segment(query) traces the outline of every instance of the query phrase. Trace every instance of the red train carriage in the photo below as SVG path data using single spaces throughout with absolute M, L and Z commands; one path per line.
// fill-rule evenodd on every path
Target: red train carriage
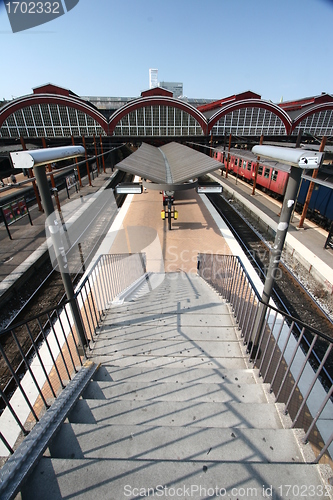
M 310 208 L 318 220 L 318 214 L 327 220 L 327 227 L 329 227 L 333 219 L 333 190 L 330 185 L 329 179 L 331 179 L 332 166 L 325 169 L 325 179 L 326 183 L 317 183 L 310 201 Z M 259 165 L 257 180 L 257 184 L 272 194 L 284 195 L 289 174 L 286 167 L 280 164 L 278 169 L 269 165 Z M 248 152 L 241 150 L 237 153 L 233 149 L 230 153 L 228 169 L 230 173 L 250 182 L 255 177 L 256 158 L 246 158 Z M 221 171 L 226 170 L 228 151 L 215 150 L 213 156 L 217 161 L 221 162 Z M 303 205 L 308 191 L 309 181 L 303 179 L 297 200 L 298 204 Z
M 259 165 L 257 180 L 257 184 L 266 190 L 280 195 L 284 194 L 289 173 L 282 170 L 277 170 L 276 168 L 269 166 L 265 166 Z M 243 179 L 249 181 L 253 180 L 255 173 L 256 161 L 249 160 L 230 154 L 230 157 L 228 170 Z M 224 164 L 225 169 L 227 165 L 227 154 L 224 156 L 223 152 L 217 150 L 214 154 L 214 158 Z

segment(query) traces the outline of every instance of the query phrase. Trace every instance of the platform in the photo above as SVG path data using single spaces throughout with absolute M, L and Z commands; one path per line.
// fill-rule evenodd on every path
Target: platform
M 148 255 L 148 270 L 170 272 L 181 270 L 188 272 L 195 272 L 197 263 L 197 254 L 210 252 L 224 254 L 235 253 L 234 247 L 235 243 L 230 233 L 224 232 L 222 237 L 221 229 L 210 213 L 215 211 L 210 208 L 203 195 L 199 195 L 193 190 L 177 193 L 175 204 L 179 213 L 178 221 L 172 221 L 172 230 L 168 231 L 167 222 L 161 220 L 162 196 L 159 192 L 147 189 L 142 195 L 129 196 L 122 210 L 121 221 L 112 226 L 110 234 L 106 237 L 100 253 L 145 251 Z M 35 208 L 32 212 L 33 227 L 29 225 L 27 217 L 11 227 L 14 240 L 9 240 L 5 227 L 0 227 L 0 301 L 7 289 L 16 284 L 19 288 L 22 275 L 35 270 L 39 260 L 48 256 L 45 240 L 45 217 Z M 306 257 L 312 272 L 316 271 L 325 278 L 328 288 L 333 291 L 333 250 L 323 248 L 327 235 L 325 231 L 306 221 L 306 230 L 296 230 L 297 221 L 291 224 L 286 244 L 291 242 L 301 258 Z M 275 200 L 258 191 L 255 196 L 251 196 L 252 187 L 230 176 L 226 179 L 214 174 L 217 179 L 223 183 L 225 191 L 243 200 L 244 204 L 273 227 L 277 225 L 280 206 Z M 64 193 L 61 203 L 67 203 L 89 193 L 94 193 L 104 188 L 109 181 L 110 173 L 102 174 L 93 181 L 93 187 L 85 185 L 79 193 L 72 192 L 70 200 L 64 199 Z
M 162 194 L 158 191 L 148 190 L 142 194 L 134 196 L 123 221 L 122 229 L 117 235 L 109 251 L 111 253 L 128 253 L 147 252 L 147 271 L 160 272 L 170 272 L 183 271 L 195 273 L 197 268 L 197 256 L 199 252 L 206 253 L 231 254 L 231 250 L 222 235 L 209 211 L 198 194 L 194 190 L 190 190 L 176 193 L 174 206 L 178 209 L 179 217 L 176 221 L 172 220 L 172 229 L 168 231 L 168 224 L 166 220 L 161 220 L 161 210 L 163 209 Z

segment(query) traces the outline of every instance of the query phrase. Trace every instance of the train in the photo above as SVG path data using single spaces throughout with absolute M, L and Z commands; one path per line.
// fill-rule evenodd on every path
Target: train
M 313 218 L 325 228 L 329 229 L 333 220 L 333 169 L 331 165 L 331 168 L 327 167 L 323 169 L 327 173 L 326 178 L 331 180 L 331 188 L 328 181 L 321 184 L 319 180 L 315 184 L 309 205 L 308 216 Z M 284 196 L 289 175 L 287 167 L 281 164 L 274 166 L 263 163 L 259 164 L 256 185 L 269 194 L 275 197 L 282 197 Z M 231 150 L 229 158 L 228 172 L 246 181 L 251 182 L 255 176 L 255 170 L 257 162 L 256 158 L 251 158 L 251 153 L 244 150 Z M 308 179 L 302 178 L 301 186 L 298 194 L 297 203 L 297 209 L 301 210 L 305 202 L 310 182 Z M 222 163 L 221 172 L 226 171 L 228 158 L 228 152 L 219 150 L 213 150 L 213 158 Z

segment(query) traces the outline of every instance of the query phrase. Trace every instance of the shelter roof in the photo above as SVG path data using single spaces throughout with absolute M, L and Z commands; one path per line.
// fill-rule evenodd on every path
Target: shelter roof
M 51 94 L 56 94 L 66 96 L 72 96 L 79 97 L 79 96 L 70 90 L 51 83 L 48 83 L 35 87 L 32 89 L 34 94 L 44 94 L 42 93 Z
M 219 163 L 215 160 L 202 153 L 196 151 L 188 147 L 178 143 L 173 142 L 160 147 L 156 147 L 143 143 L 138 150 L 128 157 L 117 164 L 118 168 L 159 184 L 180 184 L 204 174 L 215 170 L 219 167 Z
M 261 99 L 261 96 L 249 90 L 249 91 L 244 92 L 220 99 L 201 106 L 198 106 L 197 109 L 205 114 L 208 112 L 215 111 L 224 106 L 231 103 L 242 100 L 247 99 Z
M 281 108 L 288 112 L 302 110 L 307 107 L 313 105 L 325 103 L 329 103 L 333 102 L 333 96 L 327 93 L 323 93 L 318 96 L 314 96 L 300 99 L 291 101 L 286 101 L 278 104 Z

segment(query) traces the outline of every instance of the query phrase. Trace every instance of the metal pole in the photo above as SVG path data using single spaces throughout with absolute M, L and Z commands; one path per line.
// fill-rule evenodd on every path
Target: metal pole
M 57 206 L 58 211 L 60 212 L 61 210 L 59 197 L 57 193 L 56 186 L 53 173 L 52 172 L 52 167 L 50 163 L 48 164 L 47 164 L 49 171 L 51 174 L 50 176 L 51 180 L 51 184 L 54 190 L 54 194 Z M 42 143 L 44 148 L 47 148 L 47 146 L 45 138 L 43 136 L 42 141 Z
M 95 150 L 96 162 L 97 166 L 98 174 L 100 173 L 99 164 L 98 154 L 97 151 L 97 147 L 95 134 L 94 133 L 93 138 Z
M 229 165 L 230 159 L 230 153 L 232 137 L 232 134 L 230 134 L 229 137 L 228 155 L 227 159 L 226 172 L 226 179 L 228 176 Z
M 271 250 L 271 254 L 269 266 L 266 276 L 262 298 L 262 301 L 259 306 L 252 334 L 252 341 L 254 345 L 254 351 L 255 353 L 263 326 L 267 306 L 271 297 L 271 293 L 275 283 L 277 271 L 279 264 L 285 240 L 287 235 L 289 224 L 296 198 L 303 170 L 301 168 L 292 166 L 288 181 L 285 195 L 275 239 L 274 244 Z
M 51 232 L 52 241 L 57 259 L 66 294 L 72 313 L 79 340 L 79 344 L 82 347 L 87 344 L 80 314 L 74 294 L 74 289 L 68 269 L 67 259 L 63 249 L 60 233 L 55 230 Z M 56 228 L 58 224 L 54 215 L 55 214 L 51 196 L 50 193 L 44 165 L 36 167 L 34 167 L 34 173 L 40 193 L 46 217 L 47 218 L 53 215 L 55 223 L 53 227 Z M 83 349 L 80 353 L 84 354 Z
M 103 149 L 102 137 L 100 134 L 100 143 L 102 158 L 103 169 L 104 173 L 106 172 L 105 165 L 105 163 Z
M 76 169 L 77 167 L 77 173 L 79 182 L 79 186 L 82 187 L 82 182 L 81 178 L 80 169 L 79 167 L 77 158 L 75 156 L 76 167 L 77 165 Z M 75 143 L 73 135 L 72 134 L 71 138 L 73 146 L 75 145 Z
M 33 180 L 32 183 L 33 188 L 36 199 L 38 206 L 39 211 L 43 213 L 43 209 L 38 191 L 35 180 Z M 27 149 L 23 138 L 21 135 L 20 139 L 22 147 L 22 148 L 25 152 Z M 33 169 L 28 169 L 29 174 L 28 177 L 33 177 L 32 170 Z
M 253 184 L 252 195 L 255 195 L 256 186 L 258 173 L 259 168 L 260 156 L 257 157 L 257 162 L 255 167 L 255 171 L 253 180 Z M 264 136 L 262 134 L 260 138 L 260 143 L 258 144 L 262 145 L 263 143 Z
M 88 178 L 89 184 L 89 186 L 92 186 L 90 172 L 88 160 L 87 150 L 86 145 L 85 138 L 86 137 L 82 136 L 83 145 L 85 150 L 85 154 L 86 164 Z

